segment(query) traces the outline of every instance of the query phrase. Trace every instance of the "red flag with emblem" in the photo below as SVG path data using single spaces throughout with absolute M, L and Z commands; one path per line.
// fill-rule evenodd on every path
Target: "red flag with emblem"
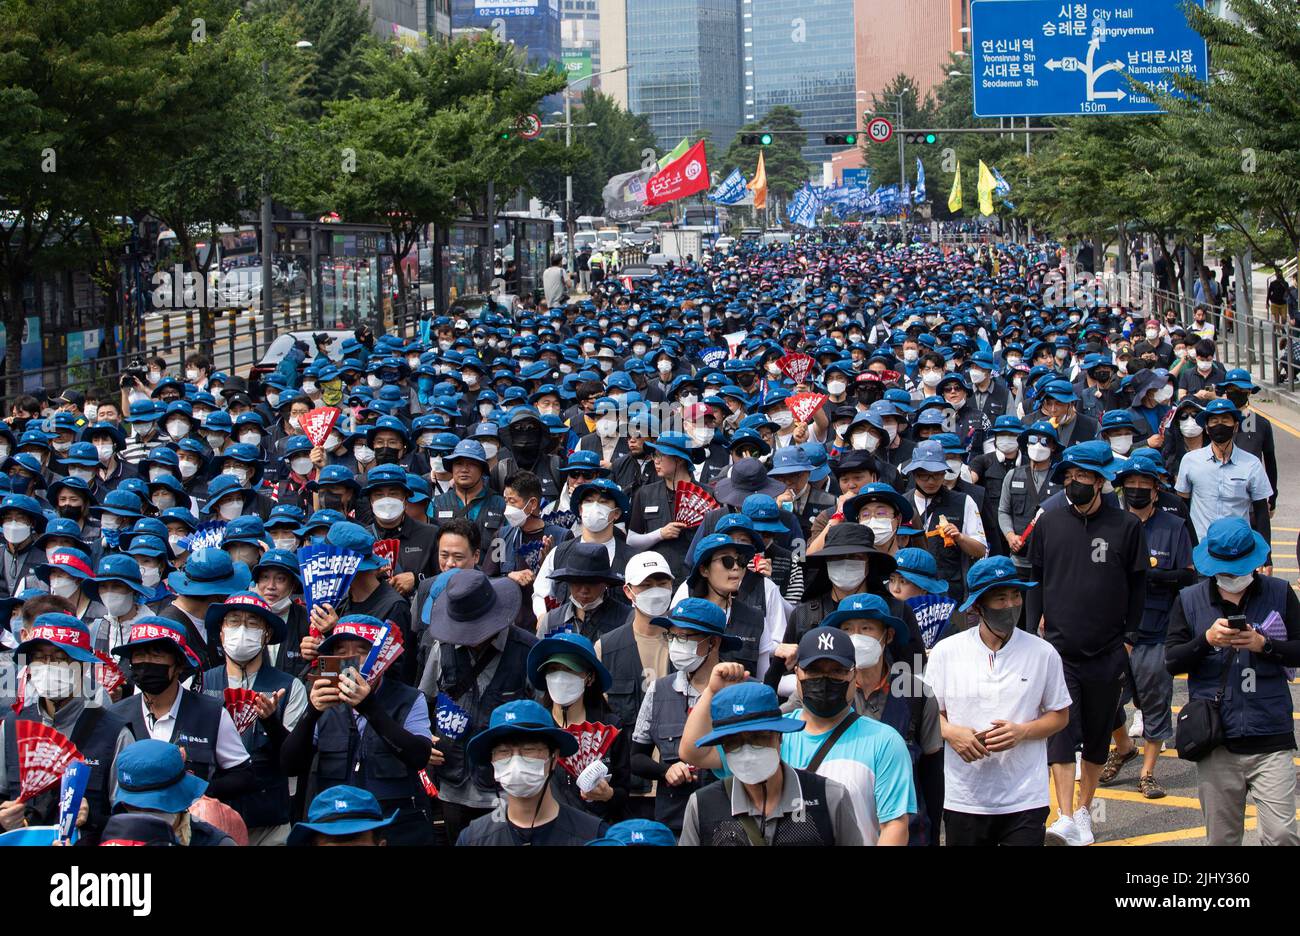
M 796 383 L 804 383 L 814 367 L 816 362 L 811 356 L 797 352 L 787 354 L 777 361 L 778 366 L 782 372 Z
M 675 489 L 673 521 L 692 527 L 700 525 L 708 512 L 719 507 L 718 503 L 706 489 L 688 481 L 679 481 Z
M 709 187 L 710 181 L 706 158 L 705 144 L 702 139 L 689 149 L 682 156 L 671 162 L 647 181 L 645 205 L 651 207 L 676 200 L 704 191 Z
M 18 758 L 19 784 L 19 801 L 24 803 L 58 783 L 67 767 L 73 760 L 85 760 L 67 737 L 52 727 L 29 719 L 19 719 L 14 722 L 14 727 Z
M 314 446 L 321 447 L 341 414 L 340 408 L 335 407 L 320 407 L 310 411 L 299 418 L 299 424 L 302 431 L 309 439 Z
M 584 722 L 567 726 L 564 730 L 573 735 L 579 742 L 578 750 L 571 756 L 559 759 L 559 764 L 575 778 L 588 766 L 607 752 L 619 733 L 618 728 L 600 723 Z
M 787 397 L 786 402 L 796 422 L 807 423 L 815 412 L 820 408 L 827 399 L 826 395 L 814 392 L 808 392 Z

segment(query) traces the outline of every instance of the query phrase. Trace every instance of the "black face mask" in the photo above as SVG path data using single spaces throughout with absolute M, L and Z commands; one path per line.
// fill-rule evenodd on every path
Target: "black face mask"
M 396 464 L 400 458 L 399 449 L 390 447 L 375 448 L 375 460 L 377 464 Z
M 343 496 L 335 493 L 321 493 L 320 498 L 321 508 L 343 512 L 344 506 Z
M 171 664 L 149 662 L 147 663 L 134 663 L 131 667 L 132 677 L 137 686 L 146 694 L 152 696 L 160 694 L 168 688 L 173 681 L 171 674 Z
M 1242 409 L 1248 405 L 1250 394 L 1242 391 L 1229 391 L 1226 396 L 1229 401 L 1233 403 L 1238 409 Z
M 84 512 L 84 508 L 72 505 L 66 505 L 58 507 L 58 513 L 60 517 L 77 521 L 81 520 Z
M 1126 487 L 1123 488 L 1125 501 L 1126 505 L 1139 509 L 1144 509 L 1151 504 L 1154 496 L 1154 491 L 1148 488 Z
M 1077 507 L 1084 507 L 1091 503 L 1096 494 L 1095 484 L 1077 481 L 1073 481 L 1066 485 L 1065 490 L 1066 496 L 1070 503 Z
M 1021 605 L 998 609 L 981 608 L 980 613 L 985 624 L 996 634 L 1002 637 L 1006 637 L 1012 633 L 1020 619 Z
M 847 690 L 848 682 L 825 677 L 807 677 L 800 682 L 800 690 L 804 704 L 812 714 L 820 718 L 830 718 L 842 712 L 847 706 Z
M 1113 373 L 1109 371 L 1097 371 L 1093 375 L 1098 384 L 1105 387 L 1110 382 L 1113 377 Z
M 1236 430 L 1234 426 L 1220 425 L 1206 426 L 1206 434 L 1212 442 L 1222 445 L 1226 443 L 1232 439 Z

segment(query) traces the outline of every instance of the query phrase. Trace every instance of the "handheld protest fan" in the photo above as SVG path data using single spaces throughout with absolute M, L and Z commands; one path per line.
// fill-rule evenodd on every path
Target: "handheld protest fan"
M 83 761 L 82 756 L 67 737 L 50 726 L 27 719 L 18 719 L 13 723 L 17 745 L 20 793 L 18 798 L 20 802 L 28 801 L 51 787 L 58 782 L 69 765 L 74 761 Z
M 299 424 L 302 431 L 315 447 L 322 447 L 330 431 L 335 425 L 341 414 L 341 410 L 336 407 L 319 407 L 310 411 L 299 418 Z
M 355 574 L 364 557 L 355 551 L 326 544 L 311 544 L 301 548 L 297 551 L 308 615 L 317 604 L 329 604 L 336 607 L 346 593 Z
M 400 541 L 395 538 L 389 539 L 377 540 L 374 545 L 374 554 L 378 557 L 386 561 L 388 565 L 387 571 L 391 574 L 395 573 L 396 569 L 396 562 Z
M 559 759 L 559 764 L 575 778 L 588 766 L 607 752 L 619 733 L 619 728 L 598 723 L 583 722 L 577 724 L 566 726 L 564 730 L 573 735 L 579 742 L 578 750 L 571 756 Z
M 454 741 L 463 736 L 469 725 L 471 716 L 444 692 L 438 692 L 435 701 L 435 731 L 440 738 L 444 738 Z
M 796 383 L 804 383 L 816 364 L 815 359 L 806 354 L 796 352 L 787 354 L 776 362 L 779 368 L 785 375 Z
M 226 521 L 210 521 L 200 525 L 192 534 L 179 540 L 178 544 L 185 552 L 193 552 L 201 548 L 211 548 L 220 547 L 225 531 Z
M 253 690 L 245 688 L 226 688 L 223 695 L 224 705 L 231 716 L 237 731 L 241 734 L 255 723 L 257 719 L 257 713 L 256 704 L 258 693 Z
M 786 402 L 796 422 L 807 423 L 815 412 L 822 406 L 827 399 L 826 395 L 814 392 L 807 392 L 788 397 Z
M 383 673 L 404 651 L 404 644 L 401 629 L 391 621 L 387 621 L 378 633 L 370 650 L 360 669 L 360 674 L 372 683 L 380 677 Z
M 59 839 L 70 844 L 75 843 L 77 838 L 76 822 L 92 770 L 84 761 L 73 761 L 65 768 L 60 784 L 58 819 Z
M 125 677 L 120 667 L 108 654 L 102 651 L 95 651 L 95 655 L 102 663 L 100 681 L 105 691 L 110 693 L 125 682 Z
M 729 350 L 725 348 L 712 347 L 703 349 L 699 353 L 699 359 L 709 368 L 719 368 L 729 355 Z
M 679 481 L 675 489 L 673 520 L 691 527 L 699 526 L 708 512 L 719 507 L 718 503 L 708 491 L 698 485 L 688 481 Z

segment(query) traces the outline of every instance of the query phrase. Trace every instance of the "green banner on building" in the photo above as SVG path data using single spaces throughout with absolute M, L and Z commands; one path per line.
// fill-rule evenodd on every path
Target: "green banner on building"
M 564 50 L 561 56 L 567 79 L 570 83 L 591 77 L 593 73 L 591 54 L 590 50 Z

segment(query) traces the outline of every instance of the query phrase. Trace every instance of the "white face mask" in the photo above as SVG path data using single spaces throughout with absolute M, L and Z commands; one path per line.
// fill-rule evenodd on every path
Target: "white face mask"
M 827 562 L 827 571 L 832 584 L 841 589 L 855 588 L 865 580 L 867 568 L 867 561 L 848 559 L 846 560 L 832 560 Z
M 184 438 L 189 432 L 189 421 L 182 419 L 173 419 L 166 422 L 166 428 L 168 433 L 172 439 L 178 441 Z
M 96 449 L 100 463 L 106 465 L 113 456 L 115 452 L 115 446 L 110 442 L 105 443 L 96 443 Z
M 689 674 L 694 672 L 704 661 L 706 657 L 698 654 L 697 650 L 699 645 L 694 641 L 685 644 L 674 641 L 669 643 L 669 660 L 676 670 Z
M 281 550 L 295 551 L 298 547 L 297 537 L 289 533 L 282 533 L 278 535 L 273 532 L 271 536 L 274 547 Z
M 306 476 L 313 468 L 313 463 L 309 457 L 295 457 L 290 462 L 290 466 L 292 471 L 300 476 Z
M 995 438 L 995 447 L 997 451 L 1005 455 L 1013 454 L 1018 451 L 1019 445 L 1017 437 L 1013 436 L 1002 435 Z
M 52 573 L 49 578 L 50 591 L 57 596 L 67 598 L 72 596 L 78 590 L 78 581 L 69 576 L 59 573 Z
M 568 706 L 582 697 L 586 687 L 585 678 L 581 675 L 561 670 L 546 673 L 545 680 L 547 690 L 553 702 L 561 706 Z
M 490 416 L 494 408 L 494 405 L 490 403 L 484 403 L 479 406 L 478 410 L 481 418 L 485 419 Z
M 694 405 L 698 400 L 697 395 L 690 393 L 685 393 L 678 396 L 678 401 L 682 406 L 687 407 Z
M 1236 576 L 1225 574 L 1216 574 L 1215 578 L 1216 584 L 1220 591 L 1234 594 L 1244 592 L 1254 579 L 1254 572 L 1249 572 L 1244 575 Z
M 1196 365 L 1199 373 L 1203 374 L 1209 374 L 1213 367 L 1213 361 L 1204 361 L 1198 360 Z
M 385 521 L 391 521 L 401 516 L 404 511 L 404 502 L 398 498 L 386 497 L 373 501 L 371 507 L 376 518 Z
M 309 395 L 314 394 L 318 391 L 318 386 L 316 382 L 312 381 L 303 381 L 302 388 L 303 392 L 309 394 Z
M 503 514 L 506 521 L 513 528 L 521 527 L 526 521 L 528 517 L 527 512 L 522 508 L 516 507 L 512 505 L 507 505 L 504 509 Z
M 654 617 L 662 615 L 670 608 L 672 594 L 671 589 L 666 587 L 653 587 L 644 590 L 634 596 L 634 603 L 637 609 L 647 616 Z
M 1023 360 L 1022 356 L 1013 354 L 1006 355 L 1006 362 L 1009 367 L 1013 367 L 1019 365 Z
M 378 375 L 367 375 L 367 385 L 373 389 L 380 389 L 383 385 L 383 381 Z
M 1052 451 L 1049 446 L 1040 444 L 1031 444 L 1027 446 L 1027 453 L 1032 462 L 1044 462 L 1048 460 Z
M 1162 404 L 1166 403 L 1173 397 L 1173 387 L 1168 383 L 1156 392 L 1155 397 L 1156 402 Z
M 695 444 L 699 446 L 707 446 L 712 442 L 716 433 L 715 429 L 711 427 L 698 427 L 691 430 L 690 435 Z
M 244 444 L 259 445 L 261 438 L 260 432 L 254 431 L 245 431 L 239 435 L 239 441 Z
M 1158 330 L 1154 329 L 1145 329 L 1145 336 L 1148 341 L 1155 341 L 1159 335 Z
M 31 664 L 29 668 L 30 687 L 36 696 L 46 699 L 63 699 L 71 696 L 75 688 L 72 665 L 68 663 L 54 663 L 42 662 Z
M 367 446 L 358 446 L 354 448 L 354 458 L 360 464 L 368 464 L 374 461 L 375 455 L 373 449 Z
M 847 388 L 847 383 L 841 380 L 833 380 L 827 382 L 826 387 L 830 395 L 835 396 L 843 395 Z
M 247 469 L 238 467 L 230 467 L 223 469 L 222 474 L 231 476 L 237 479 L 241 485 L 246 485 L 252 472 Z
M 228 500 L 218 505 L 218 512 L 222 519 L 228 522 L 238 517 L 242 514 L 244 507 L 242 500 Z
M 1203 428 L 1194 417 L 1188 417 L 1180 420 L 1179 425 L 1181 433 L 1184 437 L 1189 438 L 1197 437 L 1203 434 Z
M 737 750 L 726 755 L 727 764 L 731 771 L 740 782 L 752 785 L 762 783 L 774 775 L 780 764 L 779 748 L 744 744 Z
M 73 468 L 69 470 L 69 476 L 89 483 L 94 477 L 94 473 L 93 469 L 77 468 Z
M 110 591 L 101 588 L 99 592 L 100 601 L 104 604 L 110 615 L 117 618 L 121 618 L 129 613 L 136 603 L 134 593 L 130 591 Z
M 147 588 L 155 588 L 161 580 L 161 569 L 156 567 L 149 567 L 141 566 L 141 571 L 142 585 Z
M 157 510 L 162 511 L 176 506 L 176 500 L 175 495 L 168 491 L 161 491 L 153 495 L 151 500 Z
M 876 665 L 881 659 L 883 652 L 883 645 L 873 636 L 862 634 L 851 635 L 851 640 L 855 650 L 855 666 L 859 669 L 868 669 Z
M 597 533 L 604 531 L 609 525 L 613 508 L 599 503 L 587 502 L 582 505 L 580 514 L 582 526 L 590 532 Z
M 111 514 L 105 513 L 101 515 L 100 523 L 101 529 L 108 530 L 117 530 L 121 528 L 122 524 L 122 520 L 118 516 Z
M 949 470 L 945 474 L 946 480 L 954 480 L 959 477 L 963 462 L 960 457 L 950 457 L 945 460 Z
M 1133 436 L 1130 434 L 1122 434 L 1111 436 L 1108 440 L 1111 449 L 1114 454 L 1121 457 L 1126 456 L 1131 449 L 1133 444 Z
M 533 797 L 542 791 L 548 779 L 548 759 L 526 757 L 522 755 L 516 754 L 506 760 L 493 762 L 494 775 L 497 782 L 508 796 L 519 798 Z
M 921 376 L 923 384 L 927 387 L 934 388 L 943 379 L 944 371 L 931 369 L 923 372 Z
M 448 473 L 447 469 L 445 468 L 443 456 L 436 456 L 431 461 L 431 475 L 435 476 L 432 480 L 436 480 L 436 476 Z
M 971 369 L 969 372 L 969 376 L 972 384 L 977 385 L 981 384 L 988 378 L 988 372 L 980 369 Z
M 664 376 L 671 374 L 672 370 L 672 364 L 668 361 L 659 361 L 656 366 L 658 372 Z
M 232 626 L 222 628 L 222 647 L 225 654 L 237 663 L 246 663 L 252 660 L 261 653 L 263 646 L 263 638 L 264 632 L 262 628 L 245 626 Z
M 599 436 L 604 439 L 609 439 L 616 438 L 618 434 L 618 422 L 616 418 L 609 417 L 605 417 L 597 420 L 596 431 Z
M 915 349 L 905 349 L 903 353 L 903 360 L 908 363 L 913 363 L 917 361 L 919 357 L 919 351 Z
M 205 440 L 210 448 L 214 451 L 221 451 L 224 447 L 227 438 L 223 433 L 209 432 L 204 434 Z
M 185 371 L 185 375 L 186 381 L 193 383 L 197 382 L 199 378 L 199 371 L 194 368 L 187 368 Z
M 877 548 L 891 539 L 894 534 L 894 521 L 888 518 L 880 518 L 872 517 L 863 524 L 873 533 L 873 543 Z
M 180 459 L 178 467 L 182 479 L 188 479 L 194 476 L 198 470 L 198 463 Z
M 577 609 L 587 613 L 595 610 L 603 604 L 605 596 L 603 594 L 586 603 L 580 601 L 574 596 L 570 595 L 570 603 Z
M 482 445 L 485 453 L 485 457 L 490 460 L 498 455 L 500 448 L 498 443 L 489 441 L 483 441 Z
M 793 414 L 788 410 L 780 410 L 769 414 L 769 419 L 780 428 L 783 429 L 790 427 L 794 421 Z

